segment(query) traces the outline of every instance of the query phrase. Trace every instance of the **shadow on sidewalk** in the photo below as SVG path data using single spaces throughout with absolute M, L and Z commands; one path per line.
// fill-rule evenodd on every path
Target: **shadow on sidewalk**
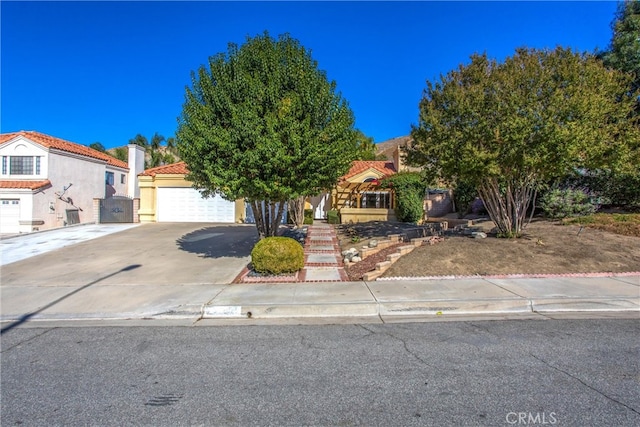
M 43 311 L 82 291 L 99 282 L 114 276 L 122 272 L 130 271 L 140 267 L 140 264 L 132 264 L 117 271 L 87 284 L 55 300 L 41 308 L 33 312 L 25 314 L 19 318 L 19 319 L 0 329 L 0 335 L 1 335 L 22 324 L 26 323 L 29 319 Z

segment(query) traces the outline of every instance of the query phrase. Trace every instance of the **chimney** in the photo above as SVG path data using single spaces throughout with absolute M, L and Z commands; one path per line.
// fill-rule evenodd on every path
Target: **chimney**
M 136 144 L 128 144 L 128 164 L 129 168 L 128 191 L 128 196 L 132 198 L 140 198 L 140 193 L 138 181 L 138 175 L 144 171 L 145 152 L 144 148 Z

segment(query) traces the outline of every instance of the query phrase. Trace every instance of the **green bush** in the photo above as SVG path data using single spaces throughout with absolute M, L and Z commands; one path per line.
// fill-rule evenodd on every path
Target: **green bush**
M 304 252 L 302 246 L 294 239 L 287 237 L 268 237 L 259 241 L 254 247 L 251 253 L 251 260 L 254 270 L 261 273 L 270 274 L 292 273 L 301 269 L 304 265 Z
M 592 214 L 598 209 L 592 197 L 584 191 L 579 189 L 562 189 L 556 188 L 550 190 L 542 197 L 541 206 L 546 217 L 554 219 L 559 219 L 576 216 L 584 216 Z
M 327 213 L 327 222 L 330 224 L 340 224 L 340 220 L 339 213 L 337 210 L 329 210 Z
M 381 188 L 393 188 L 396 198 L 396 206 L 395 211 L 397 219 L 402 222 L 415 223 L 422 219 L 424 212 L 423 203 L 426 187 L 424 179 L 419 173 L 413 172 L 401 172 L 384 179 L 381 184 Z
M 311 209 L 305 209 L 304 212 L 304 217 L 303 224 L 312 225 L 314 220 L 314 211 Z
M 580 174 L 568 177 L 565 184 L 574 187 L 587 188 L 591 194 L 595 194 L 602 199 L 602 204 L 626 207 L 640 206 L 640 167 L 635 173 L 615 174 L 610 171 L 590 171 Z
M 398 197 L 395 210 L 397 219 L 402 222 L 415 223 L 422 219 L 424 211 L 423 200 L 418 194 L 412 193 L 405 193 L 402 197 Z
M 464 181 L 457 184 L 453 191 L 453 196 L 456 209 L 459 217 L 462 218 L 467 214 L 471 212 L 472 206 L 478 195 L 476 187 Z

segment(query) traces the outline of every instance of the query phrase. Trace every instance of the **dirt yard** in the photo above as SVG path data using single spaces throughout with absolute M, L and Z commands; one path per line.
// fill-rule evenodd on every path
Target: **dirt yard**
M 413 252 L 401 257 L 382 277 L 407 277 L 455 275 L 533 274 L 554 273 L 621 272 L 640 271 L 640 237 L 624 236 L 590 228 L 584 228 L 574 225 L 564 225 L 543 220 L 536 220 L 527 227 L 524 237 L 517 239 L 501 239 L 491 236 L 485 239 L 476 239 L 460 235 L 447 236 L 444 242 L 431 246 L 418 247 Z M 347 235 L 341 233 L 341 247 L 353 246 L 358 247 L 373 237 L 382 237 L 386 232 L 375 233 L 375 227 L 362 225 L 361 242 L 352 244 Z M 494 224 L 488 221 L 480 224 L 484 231 L 490 231 Z M 396 224 L 392 227 L 402 227 Z

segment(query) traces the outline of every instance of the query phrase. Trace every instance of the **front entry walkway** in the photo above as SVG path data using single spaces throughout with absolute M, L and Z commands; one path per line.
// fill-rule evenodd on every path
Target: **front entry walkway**
M 304 246 L 305 260 L 305 264 L 299 278 L 300 282 L 331 282 L 348 281 L 347 275 L 344 269 L 341 253 L 334 227 L 325 223 L 315 223 L 307 228 L 307 234 Z

